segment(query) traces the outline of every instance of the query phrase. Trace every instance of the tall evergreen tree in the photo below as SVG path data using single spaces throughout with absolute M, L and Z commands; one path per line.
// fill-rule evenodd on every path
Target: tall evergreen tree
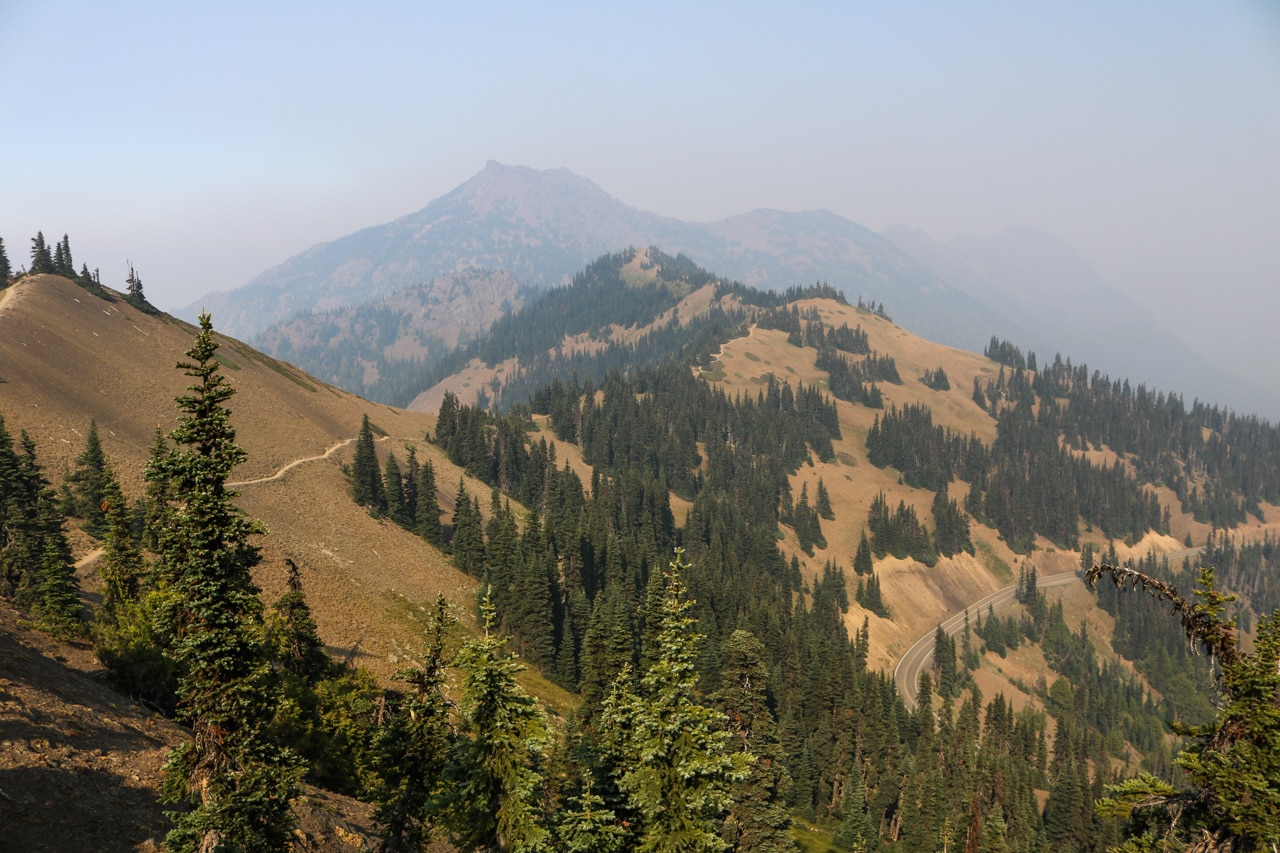
M 445 646 L 447 632 L 454 622 L 441 595 L 436 601 L 428 627 L 424 653 L 414 665 L 400 669 L 394 677 L 406 685 L 406 693 L 395 702 L 389 722 L 379 730 L 374 745 L 377 782 L 370 796 L 377 807 L 374 819 L 384 830 L 383 852 L 422 851 L 431 838 L 441 799 L 442 772 L 448 760 L 453 739 L 453 730 L 450 720 L 451 705 L 444 693 L 447 676 Z
M 83 451 L 76 459 L 67 483 L 72 500 L 68 513 L 84 520 L 84 529 L 95 537 L 102 537 L 106 528 L 106 514 L 104 508 L 104 497 L 107 487 L 106 480 L 107 460 L 101 444 L 95 420 L 91 420 Z
M 792 782 L 773 715 L 768 706 L 766 688 L 769 679 L 764 646 L 753 634 L 738 628 L 725 640 L 720 658 L 722 665 L 722 688 L 716 695 L 717 704 L 727 717 L 727 725 L 736 751 L 750 755 L 750 766 L 747 777 L 733 785 L 731 804 L 721 835 L 733 851 L 759 851 L 763 853 L 793 853 L 798 848 L 789 833 L 791 819 L 786 806 Z
M 1146 773 L 1107 789 L 1108 796 L 1097 804 L 1100 814 L 1130 819 L 1130 838 L 1119 850 L 1191 850 L 1209 853 L 1274 850 L 1280 838 L 1280 612 L 1259 620 L 1253 652 L 1242 652 L 1233 620 L 1223 616 L 1226 604 L 1233 598 L 1217 591 L 1213 568 L 1203 568 L 1199 576 L 1198 603 L 1191 602 L 1170 585 L 1137 570 L 1104 564 L 1092 567 L 1085 576 L 1092 587 L 1104 572 L 1123 588 L 1142 588 L 1172 605 L 1189 640 L 1203 644 L 1221 668 L 1218 684 L 1221 696 L 1217 718 L 1208 725 L 1182 727 L 1190 741 L 1176 761 L 1186 771 L 1188 786 L 1182 792 Z
M 56 272 L 52 253 L 46 243 L 42 232 L 38 231 L 32 242 L 30 274 L 47 274 Z
M 294 821 L 289 806 L 302 772 L 291 753 L 269 742 L 264 729 L 274 713 L 269 664 L 262 629 L 262 605 L 250 573 L 260 556 L 248 537 L 266 532 L 263 526 L 242 516 L 232 503 L 236 493 L 226 488 L 227 476 L 247 455 L 236 443 L 226 403 L 235 391 L 219 373 L 216 342 L 208 314 L 201 314 L 196 342 L 177 367 L 197 381 L 176 399 L 180 421 L 169 436 L 174 445 L 163 459 L 148 468 L 148 476 L 165 481 L 171 506 L 162 516 L 158 534 L 159 568 L 173 595 L 165 615 L 170 657 L 178 668 L 179 718 L 191 728 L 191 738 L 172 752 L 164 768 L 163 796 L 170 802 L 193 805 L 192 810 L 175 814 L 175 827 L 167 837 L 172 850 L 288 850 Z
M 417 498 L 415 517 L 415 532 L 428 542 L 438 547 L 443 547 L 445 543 L 444 531 L 440 519 L 441 510 L 438 502 L 436 477 L 433 463 L 428 459 L 423 459 L 418 469 L 416 490 Z
M 372 513 L 379 514 L 385 512 L 386 504 L 381 471 L 378 463 L 371 424 L 367 414 L 362 417 L 362 422 L 356 442 L 355 455 L 352 466 L 352 480 L 353 498 L 358 505 L 368 507 Z
M 127 603 L 136 601 L 139 595 L 147 567 L 133 530 L 133 517 L 122 491 L 108 464 L 104 469 L 104 486 L 101 505 L 106 519 L 103 540 L 103 554 L 99 572 L 103 580 L 103 605 L 112 621 L 119 609 Z
M 695 696 L 697 647 L 702 638 L 695 631 L 681 573 L 689 567 L 683 563 L 683 552 L 678 549 L 668 571 L 656 660 L 641 679 L 638 691 L 633 693 L 626 670 L 615 682 L 613 692 L 605 702 L 603 726 L 622 760 L 616 765 L 617 783 L 641 821 L 634 849 L 647 853 L 697 853 L 726 850 L 727 845 L 719 834 L 723 817 L 731 802 L 731 786 L 746 779 L 752 755 L 730 750 L 722 713 L 698 703 Z
M 5 249 L 3 239 L 0 237 L 0 289 L 6 288 L 9 284 L 12 277 L 12 270 L 10 262 Z
M 399 464 L 392 453 L 388 455 L 384 468 L 384 487 L 383 492 L 385 496 L 386 510 L 388 517 L 393 521 L 403 526 L 408 526 L 409 520 L 406 515 L 406 506 L 404 484 L 404 479 Z
M 545 721 L 536 701 L 516 682 L 516 675 L 524 669 L 513 654 L 503 653 L 503 641 L 496 631 L 494 610 L 486 599 L 481 606 L 485 634 L 463 645 L 454 662 L 464 673 L 461 701 L 463 730 L 448 769 L 448 786 L 443 798 L 445 820 L 455 844 L 463 851 L 535 851 L 549 839 L 537 810 L 537 793 L 543 777 L 535 769 L 546 737 Z

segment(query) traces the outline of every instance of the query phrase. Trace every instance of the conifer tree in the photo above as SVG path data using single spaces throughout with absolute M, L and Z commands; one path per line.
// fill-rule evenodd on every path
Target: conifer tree
M 106 488 L 107 459 L 101 445 L 95 419 L 91 420 L 84 449 L 75 461 L 75 466 L 70 475 L 67 483 L 72 501 L 69 513 L 84 520 L 84 529 L 95 537 L 101 537 L 105 531 L 106 517 L 103 507 Z
M 423 655 L 414 665 L 400 669 L 393 678 L 406 684 L 406 693 L 395 703 L 389 722 L 378 731 L 373 748 L 377 781 L 370 796 L 377 808 L 373 818 L 384 830 L 383 850 L 387 853 L 422 850 L 430 840 L 441 801 L 442 773 L 450 754 L 453 737 L 450 715 L 451 705 L 444 693 L 447 676 L 445 653 L 445 641 L 448 630 L 455 622 L 442 595 L 438 596 L 427 629 L 427 637 Z
M 105 514 L 105 528 L 102 561 L 99 571 L 104 583 L 103 606 L 112 622 L 119 609 L 127 603 L 137 601 L 146 571 L 146 564 L 134 534 L 132 513 L 108 463 L 103 472 L 104 486 L 101 505 Z
M 831 505 L 829 493 L 821 477 L 818 479 L 815 507 L 816 511 L 821 518 L 828 520 L 834 520 L 835 516 Z
M 47 274 L 56 272 L 53 256 L 45 241 L 42 232 L 38 231 L 32 242 L 30 274 Z
M 729 814 L 725 821 L 722 836 L 732 850 L 766 853 L 794 853 L 796 846 L 789 833 L 791 821 L 786 805 L 792 782 L 773 715 L 768 706 L 766 691 L 768 680 L 765 649 L 762 643 L 748 631 L 737 629 L 724 641 L 722 653 L 722 688 L 716 695 L 717 704 L 727 717 L 727 723 L 736 751 L 751 756 L 748 776 L 732 786 Z
M 860 575 L 871 575 L 873 572 L 873 559 L 870 544 L 867 538 L 865 528 L 862 532 L 853 565 L 855 574 Z
M 298 567 L 292 559 L 286 558 L 285 562 L 288 569 L 287 590 L 272 608 L 268 631 L 276 658 L 284 670 L 313 685 L 326 676 L 331 668 L 331 661 L 326 653 L 310 608 L 306 600 Z
M 463 728 L 447 772 L 448 783 L 442 801 L 445 820 L 454 843 L 463 851 L 536 851 L 549 837 L 536 808 L 537 793 L 543 777 L 535 769 L 545 741 L 545 721 L 536 701 L 517 684 L 516 675 L 524 669 L 513 654 L 503 653 L 503 641 L 496 631 L 494 609 L 487 599 L 481 603 L 484 635 L 463 645 L 454 662 L 464 673 L 461 701 Z
M 418 471 L 416 492 L 417 498 L 415 517 L 415 532 L 428 542 L 442 548 L 445 544 L 444 530 L 440 520 L 441 513 L 437 495 L 437 487 L 434 467 L 430 459 L 421 461 Z
M 697 853 L 727 849 L 719 835 L 722 819 L 731 802 L 730 786 L 746 779 L 752 755 L 730 751 L 722 713 L 695 701 L 697 646 L 702 638 L 693 631 L 693 619 L 687 614 L 693 604 L 685 597 L 683 551 L 678 549 L 669 569 L 658 641 L 658 656 L 633 693 L 628 671 L 619 676 L 605 705 L 602 724 L 621 761 L 615 765 L 618 786 L 641 819 L 635 849 L 647 853 Z
M 356 443 L 355 455 L 352 466 L 352 476 L 353 498 L 358 505 L 368 507 L 373 514 L 379 514 L 386 511 L 386 503 L 380 467 L 378 463 L 371 425 L 367 414 L 362 417 L 362 422 Z
M 1168 584 L 1136 570 L 1101 563 L 1091 568 L 1085 576 L 1092 587 L 1104 572 L 1120 587 L 1142 588 L 1172 605 L 1189 640 L 1203 644 L 1221 668 L 1218 685 L 1221 696 L 1217 718 L 1208 725 L 1179 727 L 1191 740 L 1175 760 L 1187 773 L 1187 787 L 1180 791 L 1147 773 L 1107 788 L 1107 797 L 1097 803 L 1099 814 L 1130 819 L 1130 837 L 1118 850 L 1131 851 L 1158 849 L 1228 853 L 1274 849 L 1280 836 L 1280 612 L 1259 620 L 1252 653 L 1241 651 L 1234 620 L 1222 615 L 1232 597 L 1217 591 L 1213 568 L 1201 568 L 1196 604 Z
M 408 522 L 406 512 L 403 475 L 398 463 L 393 454 L 388 454 L 383 473 L 384 483 L 384 490 L 387 516 L 393 521 L 403 526 L 407 526 Z
M 158 570 L 173 594 L 165 614 L 168 655 L 178 669 L 179 718 L 191 728 L 192 738 L 174 750 L 165 765 L 162 792 L 168 802 L 193 804 L 193 810 L 175 814 L 175 827 L 167 837 L 171 849 L 178 851 L 226 849 L 268 851 L 289 848 L 294 820 L 289 807 L 302 771 L 290 753 L 269 742 L 264 729 L 274 713 L 268 657 L 262 634 L 262 606 L 249 571 L 260 557 L 248 537 L 267 532 L 260 523 L 244 518 L 232 503 L 235 493 L 226 488 L 227 476 L 246 456 L 236 442 L 226 403 L 235 391 L 219 373 L 214 335 L 208 314 L 201 314 L 196 342 L 177 367 L 197 381 L 176 399 L 180 421 L 169 436 L 174 445 L 164 458 L 148 467 L 148 477 L 161 478 L 172 503 L 160 520 Z
M 0 289 L 7 288 L 12 277 L 12 270 L 9 259 L 5 250 L 3 239 L 0 237 Z
M 36 579 L 36 591 L 33 612 L 42 627 L 56 636 L 67 638 L 81 634 L 84 627 L 80 614 L 81 609 L 73 569 L 68 563 L 56 542 L 50 537 L 46 542 Z

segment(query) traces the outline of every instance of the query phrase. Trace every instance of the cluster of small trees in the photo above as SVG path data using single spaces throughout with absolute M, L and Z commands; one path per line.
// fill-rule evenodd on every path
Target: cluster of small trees
M 110 301 L 112 298 L 102 285 L 98 269 L 91 271 L 84 263 L 78 273 L 75 268 L 68 234 L 50 247 L 41 231 L 31 241 L 30 267 L 23 274 L 49 274 L 62 276 L 71 280 L 95 295 Z M 130 263 L 127 279 L 125 300 L 135 307 L 147 313 L 158 313 L 157 309 L 149 303 L 143 293 L 142 281 Z M 0 290 L 8 287 L 15 276 L 2 239 L 0 239 Z

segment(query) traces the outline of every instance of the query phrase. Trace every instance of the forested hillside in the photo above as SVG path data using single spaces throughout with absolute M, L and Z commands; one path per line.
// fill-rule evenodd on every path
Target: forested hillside
M 414 849 L 434 835 L 466 849 L 917 850 L 1098 850 L 1146 827 L 1092 807 L 1108 786 L 1141 771 L 1176 782 L 1180 743 L 1167 722 L 1211 723 L 1210 673 L 1154 604 L 1041 588 L 1041 569 L 1140 558 L 1143 573 L 1190 589 L 1193 572 L 1136 548 L 1205 545 L 1246 631 L 1275 605 L 1276 428 L 1268 423 L 1111 380 L 1057 357 L 1044 365 L 1009 341 L 993 339 L 985 357 L 939 348 L 894 327 L 884 306 L 849 305 L 822 285 L 775 295 L 720 281 L 687 261 L 648 250 L 603 257 L 566 288 L 514 311 L 451 358 L 455 368 L 489 368 L 484 397 L 464 402 L 457 377 L 443 378 L 435 420 L 425 433 L 380 442 L 397 411 L 369 406 L 346 468 L 352 508 L 386 541 L 447 557 L 476 592 L 477 631 L 454 626 L 473 606 L 404 602 L 426 640 L 396 652 L 396 679 L 380 683 L 355 659 L 331 660 L 308 602 L 309 578 L 293 562 L 280 595 L 264 602 L 253 580 L 259 527 L 232 506 L 228 474 L 244 461 L 226 404 L 236 390 L 207 320 L 180 367 L 192 386 L 176 399 L 176 428 L 154 437 L 141 493 L 125 498 L 94 423 L 64 476 L 52 477 L 35 440 L 0 429 L 0 592 L 54 633 L 87 635 L 68 534 L 102 546 L 101 593 L 92 610 L 94 645 L 118 684 L 190 725 L 197 737 L 169 768 L 165 794 L 181 811 L 171 844 L 192 850 L 222 820 L 245 840 L 258 828 L 276 841 L 289 837 L 287 802 L 301 778 L 369 801 L 391 849 Z M 938 629 L 917 701 L 909 707 L 883 665 L 949 613 L 1008 583 L 1017 586 L 1013 605 L 972 612 L 956 637 Z M 327 401 L 306 378 L 276 366 L 264 372 Z M 271 541 L 309 527 L 276 514 Z M 522 680 L 512 650 L 554 684 Z M 386 559 L 372 546 L 359 552 L 373 580 Z M 252 769 L 236 779 L 218 774 L 229 761 Z

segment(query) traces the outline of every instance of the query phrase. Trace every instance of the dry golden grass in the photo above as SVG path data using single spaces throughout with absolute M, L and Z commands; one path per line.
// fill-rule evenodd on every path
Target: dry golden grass
M 174 367 L 194 341 L 195 328 L 172 318 L 145 316 L 122 301 L 107 303 L 62 278 L 38 275 L 13 286 L 0 310 L 0 411 L 15 438 L 23 428 L 36 440 L 39 459 L 54 482 L 83 448 L 90 419 L 96 419 L 103 446 L 128 496 L 141 496 L 142 472 L 157 426 L 167 432 L 176 422 L 174 399 L 191 381 Z M 418 627 L 405 617 L 401 599 L 422 605 L 443 592 L 466 619 L 474 612 L 475 582 L 454 569 L 440 552 L 392 524 L 377 521 L 352 503 L 340 465 L 352 458 L 353 444 L 328 457 L 298 465 L 276 480 L 242 486 L 238 506 L 266 523 L 272 534 L 262 538 L 263 562 L 256 574 L 268 602 L 283 591 L 286 556 L 297 562 L 323 638 L 339 658 L 350 654 L 383 677 L 391 674 L 396 646 L 414 647 Z M 435 418 L 371 403 L 321 383 L 292 366 L 272 361 L 234 340 L 222 339 L 223 373 L 238 393 L 230 400 L 233 427 L 249 458 L 232 475 L 233 482 L 268 477 L 295 459 L 320 455 L 338 442 L 355 436 L 365 412 L 386 437 L 377 444 L 383 457 L 394 448 L 402 463 L 407 442 L 435 464 L 443 504 L 452 504 L 460 472 L 423 439 Z M 75 537 L 81 552 L 89 547 L 88 539 Z M 488 488 L 474 482 L 476 493 L 487 494 Z

